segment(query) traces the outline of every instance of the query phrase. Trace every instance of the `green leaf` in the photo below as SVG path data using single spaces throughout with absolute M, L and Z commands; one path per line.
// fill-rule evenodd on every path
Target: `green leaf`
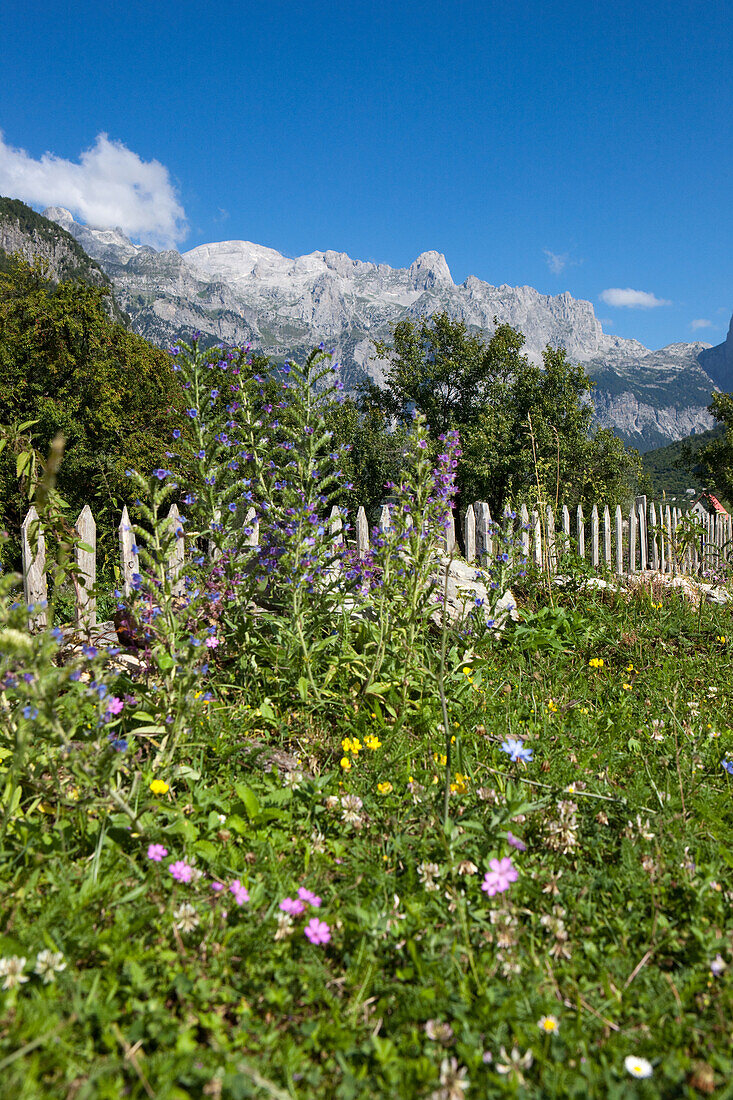
M 242 801 L 251 820 L 255 818 L 260 814 L 260 804 L 254 792 L 248 787 L 242 784 L 236 783 L 235 790 L 238 796 Z

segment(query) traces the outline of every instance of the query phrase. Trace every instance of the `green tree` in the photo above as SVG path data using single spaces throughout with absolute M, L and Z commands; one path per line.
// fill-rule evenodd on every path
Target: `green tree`
M 363 412 L 354 400 L 349 398 L 341 404 L 331 404 L 326 415 L 326 422 L 333 435 L 334 450 L 346 444 L 349 448 L 343 463 L 344 480 L 350 487 L 344 494 L 343 502 L 352 511 L 363 505 L 371 519 L 379 504 L 386 499 L 385 483 L 398 480 L 407 433 L 402 424 L 390 431 L 387 415 L 378 406 L 372 405 Z
M 638 454 L 627 451 L 611 431 L 593 427 L 592 383 L 582 366 L 569 361 L 563 348 L 545 348 L 542 366 L 532 363 L 522 351 L 524 337 L 508 325 L 499 325 L 488 342 L 444 313 L 417 322 L 403 321 L 394 328 L 394 344 L 376 343 L 377 354 L 389 360 L 384 387 L 371 383 L 362 390 L 362 407 L 376 408 L 398 421 L 406 421 L 415 408 L 426 414 L 434 439 L 451 427 L 461 432 L 463 454 L 459 468 L 459 485 L 462 501 L 486 500 L 496 515 L 508 501 L 538 499 L 570 506 L 600 500 L 612 503 L 625 497 L 640 468 Z
M 683 449 L 683 461 L 711 485 L 715 486 L 728 501 L 733 501 L 733 393 L 714 393 L 708 410 L 724 431 L 697 451 L 691 441 Z
M 108 290 L 79 282 L 51 283 L 43 264 L 32 265 L 15 256 L 8 272 L 0 276 L 0 418 L 6 426 L 33 420 L 33 444 L 44 454 L 59 431 L 65 438 L 64 458 L 58 477 L 59 490 L 74 510 L 88 503 L 98 510 L 126 499 L 130 492 L 125 470 L 132 467 L 144 472 L 166 465 L 166 452 L 171 446 L 171 428 L 185 427 L 184 404 L 168 355 L 110 320 L 104 305 Z M 26 506 L 17 488 L 15 462 L 7 447 L 0 461 L 0 520 L 16 530 Z

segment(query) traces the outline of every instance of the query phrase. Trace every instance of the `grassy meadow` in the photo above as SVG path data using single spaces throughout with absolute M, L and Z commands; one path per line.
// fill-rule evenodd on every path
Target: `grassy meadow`
M 236 408 L 207 423 L 210 369 L 194 349 L 180 367 L 194 413 L 190 465 L 176 476 L 192 546 L 208 541 L 216 553 L 193 553 L 180 577 L 165 565 L 176 534 L 160 520 L 175 485 L 170 470 L 132 479 L 141 500 L 135 526 L 140 562 L 129 597 L 118 596 L 137 638 L 136 659 L 123 664 L 120 648 L 86 644 L 71 652 L 57 624 L 29 639 L 13 578 L 0 578 L 0 1065 L 3 1095 L 11 1097 L 255 1098 L 686 1097 L 731 1095 L 733 1022 L 732 967 L 733 616 L 727 606 L 694 605 L 658 586 L 590 592 L 579 567 L 561 591 L 522 567 L 486 563 L 487 588 L 499 595 L 511 580 L 520 615 L 501 634 L 485 627 L 482 608 L 457 627 L 434 627 L 436 543 L 424 523 L 445 517 L 457 440 L 432 458 L 419 421 L 414 429 L 391 531 L 377 538 L 366 562 L 330 539 L 315 510 L 331 504 L 328 444 L 310 368 L 284 379 L 288 407 L 265 423 L 248 382 L 237 379 Z M 258 551 L 222 518 L 238 514 L 243 486 L 261 502 Z

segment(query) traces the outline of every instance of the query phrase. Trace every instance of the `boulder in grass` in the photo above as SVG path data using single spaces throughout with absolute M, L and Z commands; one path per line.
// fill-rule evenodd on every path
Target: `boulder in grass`
M 474 612 L 478 611 L 487 628 L 497 631 L 503 630 L 509 618 L 516 622 L 519 618 L 516 600 L 508 588 L 497 601 L 495 591 L 489 590 L 476 567 L 460 559 L 451 559 L 441 554 L 438 559 L 438 568 L 434 577 L 436 585 L 436 596 L 442 598 L 445 592 L 445 608 L 449 625 L 456 625 L 465 620 Z M 431 613 L 431 621 L 438 627 L 442 627 L 443 617 L 441 607 L 437 606 Z M 446 589 L 446 567 L 448 572 Z

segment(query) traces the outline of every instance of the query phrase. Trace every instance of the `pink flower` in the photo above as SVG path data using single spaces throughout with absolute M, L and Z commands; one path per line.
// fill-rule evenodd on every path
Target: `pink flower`
M 220 644 L 220 639 L 215 636 L 210 636 L 206 638 L 205 643 L 206 647 L 211 648 L 217 648 Z
M 329 942 L 331 938 L 330 928 L 326 922 L 323 922 L 314 917 L 308 923 L 305 927 L 304 932 L 306 936 L 312 944 L 317 945 L 325 944 Z
M 169 865 L 169 870 L 174 879 L 180 882 L 187 883 L 191 881 L 193 874 L 193 868 L 184 861 L 179 860 Z
M 496 859 L 490 860 L 490 871 L 486 872 L 481 888 L 491 897 L 498 893 L 508 890 L 511 883 L 517 880 L 518 874 L 513 865 L 510 857 L 506 857 L 500 860 Z
M 150 844 L 147 851 L 147 858 L 156 862 L 161 862 L 164 857 L 168 855 L 168 850 L 163 846 L 159 844 Z
M 320 907 L 322 903 L 322 899 L 309 890 L 303 887 L 300 887 L 297 892 L 300 899 L 305 902 L 316 908 Z
M 507 840 L 510 845 L 520 851 L 526 851 L 526 844 L 520 839 L 514 836 L 511 831 L 507 831 Z
M 239 906 L 243 905 L 250 900 L 249 894 L 246 888 L 241 884 L 240 880 L 234 880 L 230 887 L 230 891 L 233 895 L 236 902 Z
M 217 881 L 211 883 L 211 888 L 215 893 L 219 893 L 224 890 L 224 885 Z
M 305 909 L 305 903 L 301 900 L 287 897 L 279 903 L 279 908 L 290 916 L 297 916 L 303 913 Z
M 117 715 L 124 709 L 124 703 L 120 698 L 113 696 L 107 701 L 106 713 L 111 716 Z

